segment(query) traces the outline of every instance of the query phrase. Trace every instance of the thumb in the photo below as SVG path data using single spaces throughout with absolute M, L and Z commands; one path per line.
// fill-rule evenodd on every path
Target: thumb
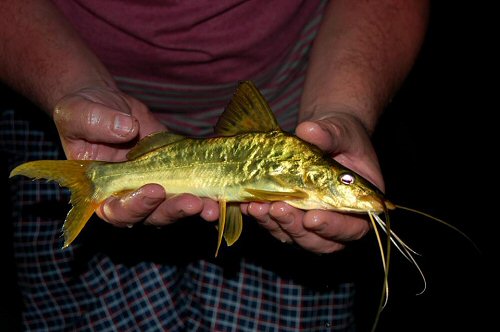
M 67 139 L 74 140 L 82 139 L 89 142 L 98 143 L 124 143 L 132 140 L 138 135 L 139 129 L 139 124 L 136 118 L 126 113 L 130 113 L 130 109 L 125 109 L 124 112 L 114 107 L 110 107 L 102 103 L 92 101 L 82 96 L 76 95 L 62 100 L 56 107 L 53 114 L 54 120 L 61 135 Z M 125 108 L 128 108 L 125 103 Z
M 299 124 L 296 129 L 296 135 L 300 138 L 308 142 L 317 146 L 327 153 L 332 155 L 338 162 L 362 175 L 383 190 L 384 185 L 377 157 L 368 133 L 360 121 L 351 116 L 340 114 L 336 114 L 327 118 L 313 121 L 306 121 Z
M 339 134 L 335 128 L 328 128 L 328 126 L 320 121 L 315 122 L 311 121 L 306 121 L 299 124 L 296 129 L 296 135 L 300 138 L 310 143 L 315 145 L 325 152 L 335 154 L 339 153 L 341 140 L 338 139 Z
M 366 129 L 359 119 L 349 114 L 337 112 L 331 114 L 327 117 L 312 121 L 305 121 L 299 124 L 296 129 L 296 135 L 306 141 L 317 146 L 324 151 L 334 155 L 343 154 L 347 154 L 353 157 L 358 157 L 368 153 L 372 154 L 371 139 Z

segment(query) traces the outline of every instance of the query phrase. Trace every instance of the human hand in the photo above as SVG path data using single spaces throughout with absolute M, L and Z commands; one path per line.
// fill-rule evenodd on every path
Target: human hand
M 317 253 L 330 253 L 344 248 L 346 242 L 359 239 L 365 235 L 370 229 L 369 223 L 363 217 L 329 211 L 319 210 L 304 211 L 293 207 L 283 202 L 265 203 L 253 203 L 242 205 L 242 211 L 256 218 L 263 227 L 269 230 L 272 235 L 283 242 L 294 242 L 307 250 Z M 317 146 L 334 157 L 338 162 L 355 171 L 376 185 L 379 189 L 384 190 L 384 185 L 376 155 L 367 132 L 361 122 L 351 115 L 344 113 L 332 113 L 322 119 L 300 123 L 296 129 L 296 135 L 304 140 Z
M 100 160 L 116 162 L 126 160 L 126 154 L 136 141 L 154 132 L 166 130 L 165 126 L 156 119 L 143 103 L 115 89 L 104 87 L 92 87 L 82 89 L 64 97 L 57 103 L 53 115 L 54 121 L 58 130 L 63 148 L 68 159 Z M 130 226 L 139 222 L 143 222 L 158 226 L 164 225 L 190 215 L 199 214 L 205 219 L 210 221 L 217 220 L 219 211 L 217 203 L 211 200 L 188 195 L 167 196 L 162 186 L 155 184 L 148 184 L 131 193 L 113 196 L 105 200 L 96 211 L 99 217 L 116 226 Z

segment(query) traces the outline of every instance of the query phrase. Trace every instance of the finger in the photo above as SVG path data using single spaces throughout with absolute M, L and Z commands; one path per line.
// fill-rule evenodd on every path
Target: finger
M 302 139 L 308 142 L 317 146 L 322 150 L 328 153 L 337 153 L 341 151 L 341 146 L 339 146 L 339 141 L 338 137 L 343 134 L 340 133 L 341 130 L 339 126 L 335 127 L 332 124 L 332 127 L 330 130 L 323 125 L 319 122 L 306 121 L 299 124 L 296 129 L 296 135 Z
M 322 237 L 304 228 L 302 220 L 305 214 L 305 212 L 299 209 L 294 208 L 287 204 L 282 202 L 276 202 L 271 205 L 270 214 L 272 217 L 286 234 L 297 244 L 303 248 L 309 251 L 320 254 L 333 252 L 344 248 L 343 244 Z
M 246 213 L 251 216 L 259 222 L 259 224 L 265 227 L 270 230 L 272 230 L 279 227 L 275 223 L 273 224 L 269 216 L 268 211 L 269 213 L 270 204 L 266 203 L 250 202 L 246 207 Z
M 130 115 L 105 106 L 101 104 L 92 102 L 75 97 L 70 100 L 63 102 L 57 106 L 54 112 L 54 119 L 59 130 L 69 139 L 84 139 L 91 142 L 114 143 L 120 143 L 127 142 L 133 139 L 138 135 L 139 129 L 139 124 L 136 118 Z
M 204 220 L 209 221 L 217 221 L 219 217 L 219 203 L 211 199 L 206 198 L 202 198 L 203 204 L 203 208 L 200 214 L 200 215 Z
M 304 216 L 303 221 L 303 225 L 305 229 L 316 234 L 321 237 L 335 241 L 344 242 L 358 240 L 367 234 L 370 229 L 370 226 L 367 220 L 361 217 L 327 211 L 317 210 L 310 210 Z
M 346 156 L 345 152 L 353 153 L 354 147 L 358 145 L 359 140 L 355 140 L 348 136 L 349 132 L 340 122 L 334 121 L 320 120 L 315 122 L 309 121 L 303 122 L 298 125 L 296 129 L 296 135 L 306 141 L 317 146 L 322 150 L 333 155 L 337 161 L 350 168 L 357 165 L 355 162 Z
M 247 205 L 247 213 L 255 218 L 261 218 L 269 213 L 270 204 L 266 203 L 252 202 L 248 204 Z
M 167 127 L 161 122 L 158 119 L 152 112 L 150 112 L 146 105 L 133 98 L 126 96 L 127 103 L 130 105 L 131 115 L 138 120 L 140 124 L 139 133 L 140 138 L 142 138 L 153 133 L 159 132 L 167 130 Z
M 314 121 L 306 121 L 298 125 L 296 131 L 296 135 L 308 142 L 317 146 L 324 151 L 335 155 L 337 160 L 343 164 L 352 162 L 353 158 L 367 157 L 376 161 L 376 155 L 371 143 L 370 138 L 364 126 L 357 120 L 351 116 L 337 114 L 337 116 Z
M 96 212 L 100 218 L 108 222 L 117 226 L 129 226 L 143 220 L 153 211 L 159 206 L 161 202 L 165 200 L 165 191 L 160 185 L 154 184 L 148 184 L 135 191 L 120 197 L 118 196 L 109 198 L 98 208 Z
M 249 208 L 250 203 L 241 203 L 240 206 L 242 213 L 246 215 L 249 215 L 248 210 L 248 206 Z
M 307 235 L 307 231 L 302 227 L 302 223 L 301 221 L 304 215 L 304 211 L 295 208 L 283 202 L 274 202 L 270 208 L 269 213 L 272 218 L 277 221 L 280 228 L 287 232 L 290 236 L 296 239 Z
M 271 205 L 267 203 L 263 203 L 251 202 L 246 207 L 246 212 L 251 216 L 255 218 L 261 226 L 269 231 L 272 236 L 285 243 L 285 242 L 289 243 L 293 242 L 291 238 L 278 224 L 275 220 L 273 220 L 269 214 L 270 207 Z
M 179 219 L 202 213 L 204 203 L 201 198 L 190 194 L 183 194 L 181 195 L 176 195 L 169 198 L 160 204 L 161 205 L 147 217 L 145 223 L 148 224 L 158 226 L 162 226 L 173 223 Z

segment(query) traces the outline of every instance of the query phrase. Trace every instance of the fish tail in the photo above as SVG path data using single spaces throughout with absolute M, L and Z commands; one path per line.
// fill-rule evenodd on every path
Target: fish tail
M 69 188 L 71 195 L 70 203 L 72 207 L 67 216 L 63 226 L 64 243 L 63 248 L 68 247 L 78 235 L 97 208 L 98 204 L 93 198 L 95 189 L 94 184 L 88 176 L 87 171 L 90 165 L 98 163 L 94 161 L 68 160 L 41 160 L 37 161 L 33 161 L 22 164 L 11 171 L 10 176 L 23 175 L 35 179 L 45 179 L 59 183 L 60 186 Z

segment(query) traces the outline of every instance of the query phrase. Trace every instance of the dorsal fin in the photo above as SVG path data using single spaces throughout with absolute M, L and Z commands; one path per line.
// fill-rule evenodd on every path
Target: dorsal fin
M 160 147 L 174 143 L 179 141 L 185 138 L 184 136 L 170 132 L 165 131 L 151 134 L 141 139 L 127 154 L 127 159 L 132 160 L 137 158 L 147 153 Z
M 215 134 L 223 136 L 230 136 L 238 134 L 254 132 L 267 132 L 281 129 L 272 111 L 264 97 L 260 92 L 252 81 L 242 81 L 239 84 L 232 98 L 215 126 Z

